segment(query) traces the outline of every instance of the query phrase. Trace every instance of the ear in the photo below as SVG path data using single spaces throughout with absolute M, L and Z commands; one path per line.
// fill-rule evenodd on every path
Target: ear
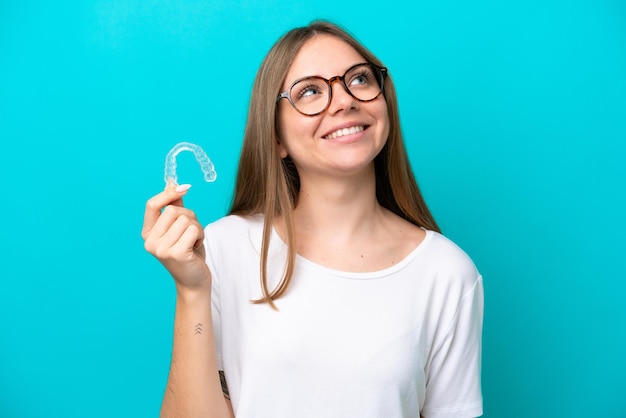
M 281 122 L 279 118 L 277 118 L 276 123 L 275 131 L 276 137 L 276 144 L 279 155 L 279 156 L 282 160 L 288 156 L 288 152 L 286 148 L 281 140 L 282 130 Z
M 277 147 L 279 154 L 280 158 L 283 159 L 287 157 L 288 156 L 288 152 L 286 148 L 280 141 L 280 139 L 278 139 Z

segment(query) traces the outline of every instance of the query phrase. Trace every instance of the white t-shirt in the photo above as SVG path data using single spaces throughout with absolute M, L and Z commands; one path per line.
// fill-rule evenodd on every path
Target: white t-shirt
M 469 257 L 451 241 L 436 232 L 427 231 L 424 241 L 399 263 L 383 270 L 365 273 L 344 272 L 326 268 L 297 255 L 295 271 L 287 293 L 276 301 L 278 312 L 266 304 L 253 304 L 249 301 L 261 297 L 259 273 L 263 217 L 228 216 L 206 226 L 207 263 L 213 274 L 212 308 L 219 367 L 225 374 L 236 418 L 418 418 L 421 414 L 428 418 L 457 418 L 476 417 L 483 413 L 480 382 L 483 299 L 482 279 Z M 271 241 L 268 270 L 271 287 L 282 277 L 286 253 L 286 246 L 274 230 Z

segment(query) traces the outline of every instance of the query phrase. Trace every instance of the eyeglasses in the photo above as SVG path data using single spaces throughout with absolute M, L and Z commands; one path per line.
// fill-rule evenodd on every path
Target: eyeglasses
M 343 76 L 335 76 L 329 79 L 318 76 L 312 76 L 299 79 L 294 82 L 288 90 L 279 94 L 276 100 L 277 104 L 283 98 L 287 98 L 291 104 L 299 113 L 309 116 L 315 116 L 325 111 L 330 104 L 332 97 L 332 83 L 338 80 L 342 81 L 346 91 L 355 99 L 362 102 L 368 102 L 377 98 L 383 91 L 384 79 L 387 73 L 387 68 L 379 67 L 369 63 L 359 63 L 349 68 Z

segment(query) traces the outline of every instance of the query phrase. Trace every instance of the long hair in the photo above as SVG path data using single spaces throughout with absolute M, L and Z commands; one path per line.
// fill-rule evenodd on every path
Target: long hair
M 288 156 L 281 160 L 278 148 L 277 99 L 287 74 L 296 55 L 307 41 L 317 35 L 325 34 L 337 37 L 351 46 L 367 61 L 378 66 L 383 66 L 382 62 L 345 30 L 335 24 L 325 21 L 314 21 L 307 26 L 294 29 L 288 32 L 275 43 L 261 64 L 254 81 L 237 176 L 233 201 L 230 214 L 244 215 L 264 214 L 264 222 L 260 265 L 262 297 L 252 302 L 257 303 L 266 302 L 275 307 L 273 301 L 284 294 L 293 274 L 296 256 L 293 212 L 297 202 L 300 184 L 296 167 Z M 417 226 L 439 232 L 439 227 L 432 216 L 421 194 L 410 166 L 401 131 L 397 98 L 392 79 L 388 75 L 385 79 L 383 90 L 388 112 L 390 127 L 389 136 L 385 145 L 374 161 L 376 177 L 376 194 L 378 202 L 384 207 Z M 275 216 L 283 217 L 286 225 L 288 254 L 283 277 L 275 288 L 269 289 L 267 273 L 269 246 Z

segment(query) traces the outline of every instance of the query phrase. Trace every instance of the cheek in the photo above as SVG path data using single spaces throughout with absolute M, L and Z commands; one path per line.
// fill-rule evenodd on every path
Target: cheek
M 320 122 L 320 117 L 313 117 L 303 116 L 294 109 L 289 109 L 284 109 L 279 114 L 277 120 L 277 126 L 279 141 L 285 146 L 289 148 L 290 144 L 295 147 L 302 143 L 303 144 L 315 135 Z
M 386 140 L 389 135 L 390 129 L 390 121 L 387 107 L 385 102 L 383 101 L 378 114 L 377 117 L 381 122 L 383 135 Z
M 279 110 L 277 118 L 277 127 L 279 139 L 282 143 L 289 139 L 293 137 L 297 134 L 297 125 L 296 121 L 297 119 L 297 115 L 294 115 L 294 111 L 289 107 L 285 106 Z

